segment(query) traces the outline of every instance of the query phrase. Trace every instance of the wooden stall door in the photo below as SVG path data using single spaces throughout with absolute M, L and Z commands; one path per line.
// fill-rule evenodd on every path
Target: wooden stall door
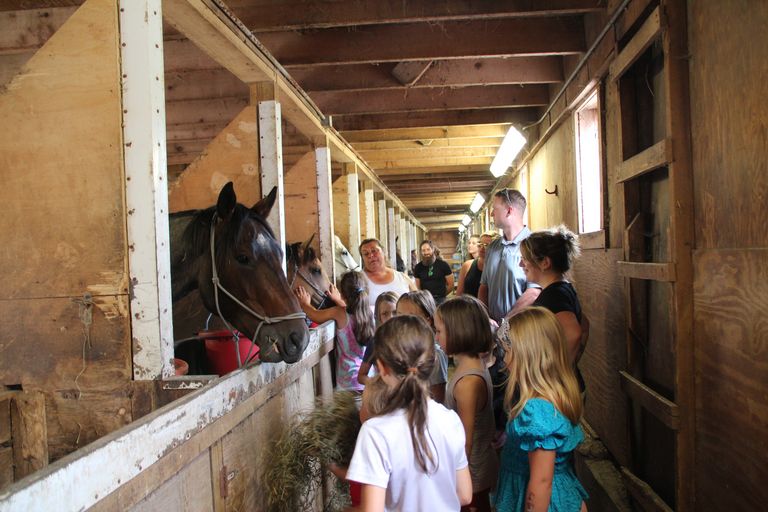
M 617 88 L 620 106 L 620 134 L 622 158 L 617 171 L 617 181 L 622 184 L 624 199 L 624 259 L 617 264 L 625 283 L 625 309 L 627 320 L 627 368 L 620 372 L 622 388 L 630 399 L 630 467 L 622 468 L 628 488 L 642 510 L 692 510 L 693 490 L 692 486 L 694 421 L 692 321 L 692 273 L 691 252 L 693 235 L 687 64 L 684 58 L 687 41 L 684 1 L 671 0 L 661 2 L 624 46 L 611 66 L 612 86 Z

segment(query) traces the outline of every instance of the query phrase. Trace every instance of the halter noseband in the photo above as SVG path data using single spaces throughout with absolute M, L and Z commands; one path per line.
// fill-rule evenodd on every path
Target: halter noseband
M 217 216 L 215 212 L 211 220 L 210 240 L 210 246 L 212 269 L 212 282 L 214 286 L 214 296 L 217 313 L 227 328 L 232 332 L 235 343 L 235 351 L 238 363 L 238 369 L 244 365 L 241 359 L 239 348 L 239 335 L 221 313 L 218 293 L 219 289 L 248 313 L 260 320 L 251 339 L 251 346 L 245 360 L 246 364 L 251 359 L 253 348 L 256 344 L 258 334 L 263 324 L 274 324 L 289 320 L 298 319 L 305 319 L 306 315 L 302 312 L 293 313 L 286 315 L 275 317 L 270 317 L 261 315 L 250 308 L 225 289 L 220 282 L 217 271 L 215 257 L 215 228 Z M 277 341 L 272 339 L 271 350 L 275 350 L 275 345 L 277 345 Z

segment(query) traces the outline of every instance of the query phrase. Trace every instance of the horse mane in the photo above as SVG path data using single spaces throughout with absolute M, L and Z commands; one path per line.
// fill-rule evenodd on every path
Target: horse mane
M 303 242 L 295 242 L 291 244 L 286 244 L 286 260 L 299 266 L 303 266 L 318 259 L 316 251 L 311 246 L 303 248 Z
M 172 265 L 180 264 L 187 260 L 194 260 L 206 252 L 210 243 L 210 229 L 213 218 L 216 212 L 216 206 L 200 210 L 189 210 L 172 214 L 172 217 L 180 218 L 192 216 L 190 222 L 184 229 L 181 239 L 185 245 L 184 250 L 178 261 L 172 261 Z M 274 233 L 266 220 L 252 210 L 239 203 L 233 209 L 230 220 L 230 225 L 236 225 L 237 229 L 225 230 L 222 237 L 217 243 L 223 243 L 225 248 L 232 248 L 240 236 L 244 220 L 249 219 L 256 221 L 274 238 Z M 223 257 L 227 251 L 217 251 L 219 257 Z

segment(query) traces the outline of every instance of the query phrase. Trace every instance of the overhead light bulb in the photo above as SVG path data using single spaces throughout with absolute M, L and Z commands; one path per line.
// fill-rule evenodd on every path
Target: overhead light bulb
M 470 216 L 466 214 L 462 217 L 462 218 L 461 222 L 463 226 L 467 226 L 471 221 L 472 220 Z
M 515 158 L 526 143 L 525 137 L 513 126 L 511 126 L 504 138 L 490 166 L 490 171 L 494 177 L 500 177 L 505 173 Z
M 469 208 L 474 213 L 478 212 L 484 203 L 485 202 L 485 198 L 482 194 L 478 192 L 472 202 Z

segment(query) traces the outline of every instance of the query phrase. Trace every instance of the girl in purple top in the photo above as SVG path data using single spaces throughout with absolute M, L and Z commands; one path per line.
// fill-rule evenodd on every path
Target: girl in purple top
M 375 328 L 372 311 L 368 305 L 368 294 L 364 279 L 360 273 L 352 271 L 342 275 L 339 286 L 340 297 L 347 306 L 337 305 L 328 309 L 318 310 L 311 306 L 310 295 L 301 286 L 294 291 L 303 310 L 312 321 L 319 323 L 334 320 L 337 328 L 336 339 L 336 375 L 337 387 L 342 390 L 361 391 L 365 387 L 357 381 L 357 377 L 363 358 L 365 345 L 373 338 Z M 331 295 L 335 291 L 332 284 Z

